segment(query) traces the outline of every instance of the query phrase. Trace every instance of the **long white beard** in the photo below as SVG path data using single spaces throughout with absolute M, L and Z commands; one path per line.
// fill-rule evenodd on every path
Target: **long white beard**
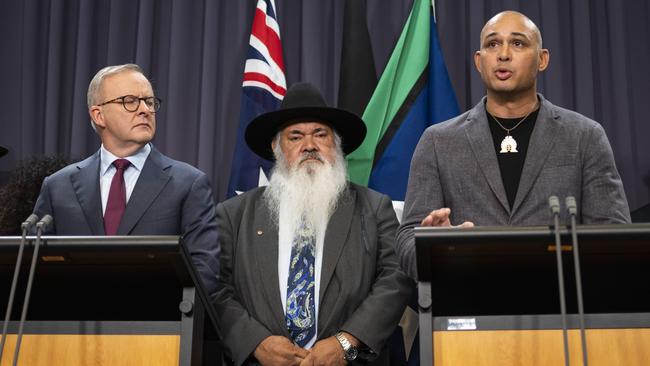
M 330 164 L 327 160 L 320 156 L 323 163 L 311 162 L 301 164 L 297 163 L 290 167 L 280 151 L 276 151 L 276 163 L 269 184 L 264 194 L 271 211 L 273 218 L 277 224 L 287 225 L 286 229 L 294 233 L 299 229 L 304 230 L 304 234 L 316 237 L 324 235 L 330 217 L 336 208 L 339 199 L 347 185 L 347 168 L 342 152 L 337 153 L 334 163 Z

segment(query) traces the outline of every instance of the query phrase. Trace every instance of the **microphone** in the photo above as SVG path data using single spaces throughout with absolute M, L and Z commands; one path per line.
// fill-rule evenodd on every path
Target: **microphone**
M 9 296 L 7 306 L 0 343 L 0 361 L 2 358 L 8 330 L 8 326 L 10 319 L 19 275 L 27 234 L 38 221 L 38 216 L 32 213 L 21 225 L 22 234 L 17 257 Z
M 24 324 L 26 319 L 26 315 L 29 303 L 35 270 L 37 262 L 39 249 L 40 247 L 42 234 L 49 228 L 53 221 L 53 217 L 47 213 L 36 224 L 36 239 L 32 256 L 31 265 L 28 278 L 22 310 L 21 317 L 18 328 L 17 338 L 15 352 L 14 350 L 13 366 L 17 365 L 19 356 L 20 348 L 22 340 Z
M 21 229 L 23 230 L 23 233 L 25 233 L 38 222 L 38 217 L 36 214 L 32 213 L 21 225 Z
M 42 233 L 42 232 L 47 230 L 54 220 L 52 216 L 48 214 L 47 214 L 43 216 L 43 217 L 36 225 L 37 227 L 37 231 L 40 227 L 41 231 L 41 235 Z
M 567 196 L 565 201 L 567 210 L 569 215 L 574 261 L 574 267 L 576 284 L 576 288 L 578 307 L 578 312 L 580 328 L 582 352 L 583 356 L 583 365 L 588 366 L 588 359 L 585 326 L 584 316 L 583 295 L 581 283 L 581 274 L 578 242 L 576 226 L 577 216 L 577 205 L 575 197 L 571 196 Z
M 558 278 L 560 301 L 562 325 L 564 345 L 564 351 L 565 365 L 569 366 L 569 353 L 568 342 L 567 317 L 566 302 L 564 284 L 562 253 L 559 224 L 560 207 L 560 203 L 557 196 L 551 196 L 549 199 L 549 206 L 554 223 L 553 225 L 554 229 Z

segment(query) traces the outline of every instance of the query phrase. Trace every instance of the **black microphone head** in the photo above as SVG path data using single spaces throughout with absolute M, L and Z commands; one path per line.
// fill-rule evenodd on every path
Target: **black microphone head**
M 24 230 L 28 230 L 35 225 L 38 221 L 38 217 L 36 214 L 32 213 L 21 225 L 21 229 Z
M 550 196 L 549 199 L 549 205 L 552 214 L 559 214 L 560 210 L 560 202 L 557 196 Z
M 570 215 L 577 215 L 577 205 L 575 197 L 571 196 L 567 196 L 565 201 L 567 209 Z
M 51 225 L 53 221 L 53 217 L 51 215 L 47 214 L 45 215 L 44 215 L 42 219 L 37 223 L 37 227 L 44 231 Z

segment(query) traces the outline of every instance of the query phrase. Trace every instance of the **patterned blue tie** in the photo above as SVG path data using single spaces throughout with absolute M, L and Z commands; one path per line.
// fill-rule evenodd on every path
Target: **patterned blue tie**
M 301 229 L 295 236 L 292 248 L 287 288 L 286 314 L 285 318 L 288 330 L 294 342 L 301 347 L 304 347 L 313 337 L 315 333 L 315 305 L 314 294 L 315 284 L 314 280 L 315 246 L 315 242 L 313 236 L 305 236 Z

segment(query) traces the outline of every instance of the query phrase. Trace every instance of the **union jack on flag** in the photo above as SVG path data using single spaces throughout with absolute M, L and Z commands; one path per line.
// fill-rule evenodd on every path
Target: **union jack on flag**
M 278 109 L 286 92 L 286 83 L 280 32 L 274 0 L 258 0 L 255 12 L 243 77 L 241 106 L 236 145 L 234 152 L 228 191 L 228 197 L 268 183 L 267 177 L 272 163 L 259 157 L 248 148 L 244 139 L 244 134 L 247 126 L 258 115 Z

